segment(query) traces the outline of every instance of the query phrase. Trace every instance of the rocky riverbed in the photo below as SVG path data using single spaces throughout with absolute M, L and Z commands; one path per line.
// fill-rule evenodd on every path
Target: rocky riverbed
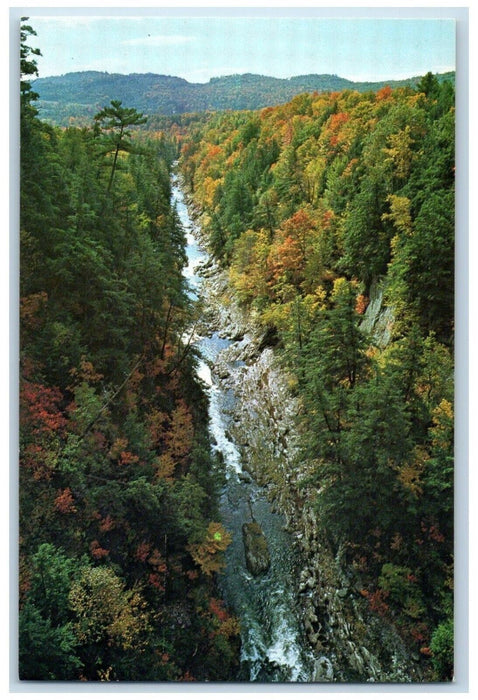
M 294 381 L 279 363 L 273 344 L 273 335 L 258 324 L 254 318 L 245 314 L 234 300 L 226 273 L 210 263 L 203 269 L 204 285 L 203 293 L 209 302 L 203 320 L 206 328 L 231 341 L 216 357 L 214 371 L 224 389 L 233 392 L 235 397 L 229 429 L 232 439 L 239 449 L 243 468 L 266 490 L 273 507 L 284 516 L 287 529 L 293 535 L 300 562 L 296 583 L 307 640 L 315 660 L 312 680 L 316 682 L 411 682 L 421 680 L 418 667 L 393 629 L 371 613 L 360 591 L 361 585 L 355 573 L 347 570 L 339 553 L 334 556 L 323 536 L 313 508 L 313 494 L 310 487 L 302 485 L 309 469 L 300 458 L 300 436 L 296 418 L 301 412 L 300 402 L 293 392 Z
M 274 332 L 262 327 L 255 316 L 241 308 L 229 283 L 227 273 L 206 257 L 200 269 L 202 297 L 206 302 L 197 333 L 224 339 L 224 345 L 215 356 L 211 369 L 221 390 L 233 396 L 226 435 L 238 453 L 234 458 L 240 465 L 240 481 L 252 480 L 264 490 L 273 509 L 283 517 L 284 526 L 291 536 L 296 556 L 293 599 L 298 602 L 311 670 L 307 679 L 314 682 L 399 683 L 419 682 L 421 678 L 418 660 L 411 657 L 395 630 L 371 612 L 361 592 L 362 586 L 358 573 L 349 570 L 340 552 L 334 553 L 325 538 L 313 506 L 314 489 L 306 484 L 310 466 L 300 456 L 300 426 L 296 418 L 301 414 L 301 404 L 293 389 L 295 382 L 282 365 L 275 347 Z M 382 307 L 382 290 L 378 287 L 364 318 L 365 330 L 373 335 L 380 346 L 386 344 L 392 317 L 390 310 Z M 189 210 L 197 223 L 196 238 L 201 239 L 200 217 L 190 202 Z M 268 561 L 261 564 L 266 572 Z

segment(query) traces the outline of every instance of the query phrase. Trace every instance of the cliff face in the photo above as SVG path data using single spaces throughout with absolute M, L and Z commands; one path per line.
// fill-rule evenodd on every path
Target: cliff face
M 420 681 L 419 668 L 393 629 L 372 613 L 360 592 L 362 585 L 357 573 L 347 570 L 340 552 L 334 554 L 322 534 L 323 530 L 314 510 L 314 491 L 307 483 L 308 466 L 300 457 L 300 434 L 297 419 L 301 411 L 300 402 L 293 392 L 293 382 L 279 362 L 270 343 L 270 334 L 261 329 L 254 319 L 244 314 L 232 298 L 226 275 L 212 268 L 207 273 L 205 296 L 208 300 L 208 310 L 205 320 L 209 328 L 234 341 L 219 356 L 214 370 L 225 388 L 234 392 L 236 399 L 230 433 L 240 450 L 244 469 L 250 472 L 255 481 L 267 489 L 268 495 L 275 508 L 285 516 L 288 528 L 293 535 L 300 555 L 301 565 L 297 580 L 298 593 L 303 609 L 303 620 L 308 642 L 316 657 L 314 681 L 399 682 Z M 384 313 L 379 300 L 374 311 L 375 323 Z

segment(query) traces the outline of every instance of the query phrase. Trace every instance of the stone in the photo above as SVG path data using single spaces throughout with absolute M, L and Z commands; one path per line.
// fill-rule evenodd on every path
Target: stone
M 257 576 L 266 573 L 270 566 L 270 556 L 267 541 L 263 532 L 259 524 L 255 521 L 250 523 L 244 523 L 242 527 L 243 539 L 244 547 L 245 551 L 246 565 L 249 571 L 253 576 Z
M 331 661 L 327 657 L 323 656 L 316 660 L 314 665 L 313 682 L 328 682 L 333 681 L 334 676 L 333 667 Z

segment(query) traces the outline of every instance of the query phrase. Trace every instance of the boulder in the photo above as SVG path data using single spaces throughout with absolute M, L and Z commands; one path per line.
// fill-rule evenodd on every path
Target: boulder
M 256 521 L 249 523 L 244 523 L 242 527 L 243 538 L 245 553 L 246 565 L 250 573 L 255 576 L 266 573 L 270 566 L 270 558 L 267 541 L 261 528 Z
M 315 662 L 314 667 L 313 682 L 330 682 L 334 680 L 334 672 L 332 664 L 330 660 L 326 656 L 322 656 L 317 660 Z

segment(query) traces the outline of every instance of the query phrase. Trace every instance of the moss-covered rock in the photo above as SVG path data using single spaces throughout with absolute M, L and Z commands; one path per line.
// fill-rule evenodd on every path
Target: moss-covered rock
M 270 566 L 270 556 L 267 541 L 261 528 L 257 522 L 245 523 L 242 527 L 243 538 L 246 562 L 247 567 L 251 574 L 257 576 L 266 572 Z

